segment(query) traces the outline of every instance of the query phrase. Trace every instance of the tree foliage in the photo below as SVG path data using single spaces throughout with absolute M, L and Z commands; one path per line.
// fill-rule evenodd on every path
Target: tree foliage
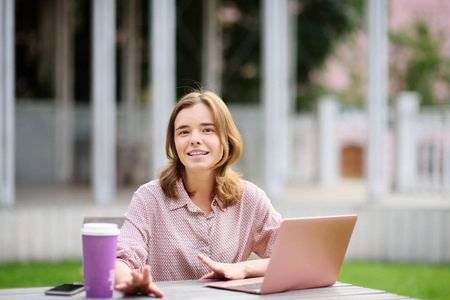
M 261 56 L 262 0 L 222 0 L 221 10 L 216 13 L 222 27 L 221 35 L 223 48 L 222 75 L 222 94 L 227 102 L 260 102 L 261 78 Z M 298 107 L 309 107 L 312 100 L 319 96 L 320 88 L 311 84 L 310 76 L 312 71 L 321 66 L 337 41 L 358 24 L 362 14 L 362 0 L 299 0 L 288 2 L 297 14 L 297 79 Z M 47 75 L 38 74 L 44 55 L 48 64 L 48 55 L 39 52 L 49 45 L 43 45 L 43 33 L 39 29 L 42 23 L 42 9 L 55 1 L 37 2 L 31 6 L 28 1 L 17 0 L 16 11 L 16 33 L 16 68 L 17 96 L 32 98 L 54 98 L 54 70 Z M 186 89 L 201 85 L 202 44 L 203 16 L 203 1 L 193 0 L 177 0 L 176 74 L 177 78 L 178 96 L 184 93 Z M 74 82 L 75 100 L 80 101 L 89 101 L 90 96 L 92 20 L 92 2 L 88 0 L 75 0 L 72 6 L 73 12 Z M 141 1 L 141 12 L 139 46 L 141 64 L 141 88 L 144 92 L 148 90 L 149 53 L 149 12 L 148 1 Z M 118 37 L 117 42 L 117 83 L 120 92 L 122 48 L 121 29 L 124 0 L 117 0 Z M 30 14 L 30 8 L 36 13 Z
M 434 36 L 427 25 L 423 20 L 415 20 L 411 26 L 390 33 L 390 39 L 394 46 L 391 67 L 392 76 L 396 84 L 394 93 L 401 90 L 417 91 L 422 97 L 421 105 L 429 105 L 448 100 L 444 98 L 450 91 L 450 59 L 442 53 L 443 45 L 445 41 L 443 35 Z M 444 96 L 440 94 L 444 91 Z
M 315 99 L 320 95 L 321 89 L 319 85 L 312 84 L 311 73 L 316 69 L 320 68 L 339 40 L 361 23 L 363 7 L 363 0 L 299 0 L 290 2 L 291 8 L 295 9 L 297 14 L 296 39 L 297 46 L 296 61 L 297 93 L 297 109 L 309 108 Z M 262 23 L 260 10 L 261 6 L 260 1 L 249 1 L 235 0 L 226 2 L 228 6 L 237 9 L 240 13 L 239 18 L 233 22 L 225 23 L 223 27 L 224 48 L 223 91 L 226 100 L 232 102 L 260 102 L 261 48 L 261 31 Z
M 347 34 L 353 31 L 362 22 L 363 6 L 363 1 L 355 0 L 346 0 L 342 1 L 328 0 L 304 0 L 299 2 L 301 3 L 301 8 L 298 15 L 297 36 L 298 47 L 297 56 L 298 63 L 297 68 L 297 110 L 309 109 L 316 99 L 321 95 L 323 88 L 320 84 L 314 84 L 311 80 L 311 75 L 313 71 L 322 67 L 325 61 L 334 49 L 335 45 Z

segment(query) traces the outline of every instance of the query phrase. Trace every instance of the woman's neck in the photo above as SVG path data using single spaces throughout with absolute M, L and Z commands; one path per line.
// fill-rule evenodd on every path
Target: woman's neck
M 202 209 L 205 213 L 206 217 L 210 213 L 211 209 L 211 203 L 213 199 L 214 195 L 215 174 L 213 171 L 206 174 L 204 173 L 199 174 L 185 173 L 184 180 L 184 184 L 187 191 L 190 195 L 192 202 Z
M 185 172 L 184 177 L 184 184 L 188 192 L 193 194 L 197 193 L 206 194 L 211 194 L 213 191 L 215 183 L 215 172 L 211 171 L 212 172 L 198 174 Z

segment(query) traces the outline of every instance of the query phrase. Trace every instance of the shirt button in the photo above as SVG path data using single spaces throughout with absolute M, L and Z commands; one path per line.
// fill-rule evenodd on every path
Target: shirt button
M 215 201 L 213 201 L 213 206 L 217 206 L 217 202 Z

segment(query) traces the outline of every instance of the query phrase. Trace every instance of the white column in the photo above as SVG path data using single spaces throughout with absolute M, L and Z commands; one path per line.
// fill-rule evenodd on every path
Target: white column
M 167 163 L 165 149 L 166 131 L 170 115 L 176 100 L 175 87 L 176 83 L 175 54 L 175 47 L 176 31 L 175 24 L 176 4 L 174 0 L 152 0 L 151 13 L 151 52 L 151 130 L 152 134 L 151 147 L 151 170 L 150 177 L 154 178 L 158 170 Z
M 339 176 L 339 168 L 337 135 L 338 115 L 339 111 L 338 100 L 336 96 L 330 96 L 324 96 L 319 99 L 318 106 L 318 117 L 319 165 L 319 183 L 323 186 L 331 186 L 337 183 Z
M 218 25 L 218 19 L 219 7 L 218 0 L 203 0 L 203 18 L 202 47 L 202 84 L 207 89 L 219 92 L 221 91 L 221 72 L 220 68 L 222 48 L 220 27 Z
M 2 0 L 0 3 L 0 206 L 9 206 L 14 204 L 15 198 L 15 157 L 14 153 L 15 133 L 15 104 L 14 81 L 14 63 L 15 59 L 14 54 L 14 0 Z
M 395 184 L 397 189 L 402 192 L 407 191 L 414 187 L 417 173 L 417 145 L 416 128 L 417 116 L 419 109 L 420 97 L 418 93 L 414 92 L 401 92 L 398 96 L 396 101 L 395 136 Z
M 126 42 L 123 49 L 122 72 L 122 82 L 121 105 L 124 109 L 125 136 L 124 136 L 126 144 L 122 146 L 128 150 L 135 143 L 138 127 L 138 119 L 136 115 L 139 97 L 140 80 L 140 70 L 139 66 L 140 60 L 139 52 L 137 49 L 137 33 L 138 29 L 137 25 L 140 14 L 138 11 L 140 1 L 136 0 L 125 2 L 125 21 Z
M 370 200 L 376 200 L 382 197 L 386 190 L 386 186 L 385 155 L 385 136 L 387 128 L 387 122 L 388 96 L 387 92 L 388 72 L 388 66 L 387 43 L 388 37 L 387 0 L 368 0 L 368 60 L 368 73 L 367 96 L 366 96 L 368 115 L 368 142 L 367 165 L 368 195 Z
M 63 183 L 67 182 L 71 179 L 73 174 L 74 150 L 74 120 L 73 97 L 73 62 L 71 18 L 71 1 L 64 0 L 55 1 L 56 7 L 56 67 L 55 78 L 56 94 L 55 145 L 55 174 L 58 181 Z
M 116 5 L 114 0 L 95 0 L 93 3 L 93 82 L 92 86 L 93 94 L 92 100 L 93 104 L 93 126 L 94 132 L 92 141 L 93 145 L 93 177 L 94 195 L 96 203 L 103 204 L 111 203 L 115 199 L 116 193 L 116 91 L 115 42 L 115 9 Z
M 289 94 L 288 41 L 288 4 L 287 0 L 263 0 L 263 72 L 262 91 L 264 107 L 265 129 L 265 191 L 270 197 L 277 198 L 283 194 L 286 181 L 288 148 L 287 145 L 288 140 Z

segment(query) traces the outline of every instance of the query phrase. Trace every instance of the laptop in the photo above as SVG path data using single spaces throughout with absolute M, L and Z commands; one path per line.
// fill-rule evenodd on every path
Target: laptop
M 239 280 L 218 281 L 205 284 L 206 286 L 258 294 L 267 294 L 295 290 L 330 286 L 336 283 L 357 218 L 356 214 L 355 215 L 335 216 L 284 219 L 281 223 L 268 266 L 264 277 L 250 278 Z

